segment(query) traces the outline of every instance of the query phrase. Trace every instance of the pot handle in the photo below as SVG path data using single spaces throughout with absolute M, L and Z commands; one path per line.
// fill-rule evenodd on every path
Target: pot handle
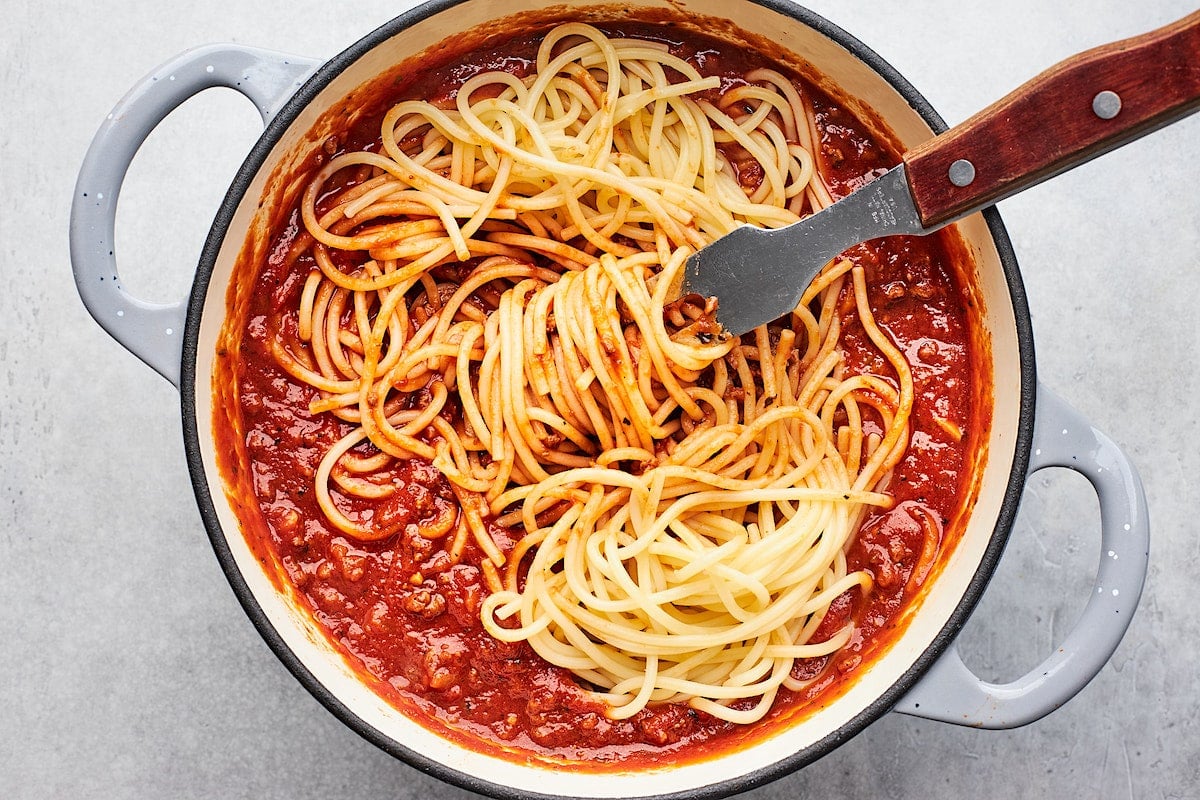
M 131 295 L 122 287 L 116 266 L 114 236 L 118 195 L 134 155 L 151 132 L 175 108 L 205 89 L 221 86 L 237 90 L 255 104 L 266 126 L 319 61 L 233 44 L 213 44 L 188 50 L 157 68 L 135 85 L 110 113 L 95 136 L 84 159 L 75 187 L 70 218 L 70 254 L 76 285 L 82 301 L 95 320 L 122 345 L 177 387 L 180 383 L 185 300 L 162 304 L 145 302 Z
M 992 684 L 978 679 L 963 662 L 955 642 L 943 653 L 892 710 L 906 714 L 963 725 L 992 729 L 1016 728 L 1042 718 L 1072 698 L 1100 671 L 1120 643 L 1136 608 L 1148 569 L 1149 521 L 1143 486 L 1133 465 L 1119 447 L 1051 391 L 1039 383 L 1036 404 L 1037 413 L 1029 474 L 1048 467 L 1067 467 L 1080 473 L 1091 483 L 1100 500 L 1101 556 L 1093 590 L 1080 617 L 1061 645 L 1037 667 L 1012 683 Z

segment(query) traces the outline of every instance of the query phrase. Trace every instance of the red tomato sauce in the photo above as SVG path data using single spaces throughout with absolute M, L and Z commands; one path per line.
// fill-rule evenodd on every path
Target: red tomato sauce
M 987 435 L 989 383 L 984 373 L 964 254 L 951 235 L 891 239 L 854 249 L 848 256 L 866 268 L 871 305 L 878 323 L 907 357 L 913 372 L 916 396 L 909 449 L 889 488 L 896 504 L 867 518 L 849 554 L 849 570 L 870 570 L 875 586 L 865 598 L 857 588 L 836 600 L 815 640 L 823 639 L 852 619 L 857 623 L 853 640 L 833 656 L 796 663 L 795 676 L 817 679 L 801 692 L 782 691 L 767 719 L 745 729 L 680 705 L 651 706 L 628 721 L 610 721 L 568 671 L 546 664 L 526 645 L 496 641 L 480 626 L 479 609 L 487 590 L 478 565 L 483 555 L 472 542 L 456 564 L 444 550 L 448 538 L 427 539 L 418 530 L 457 507 L 447 480 L 427 462 L 415 459 L 396 466 L 393 481 L 402 488 L 382 504 L 355 510 L 360 515 L 381 515 L 397 533 L 375 542 L 355 542 L 328 525 L 313 496 L 313 475 L 326 449 L 348 430 L 330 415 L 310 416 L 308 405 L 316 393 L 288 376 L 271 357 L 270 336 L 295 336 L 294 310 L 312 260 L 287 265 L 286 253 L 301 229 L 295 210 L 278 225 L 266 263 L 241 265 L 257 278 L 234 346 L 219 352 L 217 433 L 230 492 L 252 546 L 270 571 L 277 570 L 369 683 L 389 701 L 423 723 L 474 748 L 521 758 L 564 760 L 584 769 L 689 760 L 735 746 L 766 726 L 792 720 L 836 696 L 856 670 L 895 637 L 904 609 L 936 567 L 925 547 L 927 528 L 936 527 L 943 554 L 951 549 L 966 516 L 970 467 Z M 819 157 L 834 196 L 845 194 L 897 162 L 897 152 L 843 107 L 797 78 L 814 102 L 822 137 Z M 484 68 L 527 72 L 539 36 L 510 41 L 406 79 L 353 129 L 328 143 L 329 151 L 374 147 L 381 112 L 401 97 L 450 98 L 462 81 Z M 707 74 L 722 75 L 726 89 L 752 68 L 769 64 L 752 52 L 674 29 L 627 25 L 624 31 L 665 42 Z M 843 344 L 851 370 L 889 369 L 865 337 L 848 293 L 842 306 Z M 515 535 L 492 525 L 492 534 L 503 552 L 512 548 Z

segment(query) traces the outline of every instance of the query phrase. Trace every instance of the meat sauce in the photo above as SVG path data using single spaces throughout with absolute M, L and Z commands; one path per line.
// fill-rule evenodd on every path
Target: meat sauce
M 397 464 L 393 478 L 399 490 L 383 505 L 358 509 L 358 515 L 379 515 L 396 533 L 373 543 L 352 540 L 328 525 L 313 496 L 313 475 L 325 450 L 345 433 L 343 422 L 307 411 L 314 394 L 276 366 L 269 343 L 276 329 L 294 333 L 294 311 L 310 263 L 286 264 L 285 254 L 301 229 L 295 211 L 278 226 L 266 263 L 242 267 L 259 273 L 236 348 L 222 350 L 217 385 L 230 420 L 216 424 L 230 490 L 253 548 L 270 570 L 278 569 L 346 657 L 388 701 L 442 734 L 488 752 L 569 762 L 579 768 L 685 760 L 733 747 L 765 726 L 789 720 L 833 698 L 859 666 L 896 636 L 904 608 L 931 570 L 925 532 L 933 525 L 948 552 L 964 519 L 970 465 L 986 431 L 986 382 L 977 363 L 979 345 L 972 333 L 972 295 L 956 264 L 964 261 L 951 235 L 889 239 L 850 251 L 849 257 L 866 268 L 872 309 L 881 328 L 891 336 L 912 366 L 916 394 L 910 445 L 889 489 L 896 504 L 867 518 L 848 556 L 850 570 L 868 569 L 875 581 L 869 596 L 854 588 L 835 602 L 815 639 L 820 641 L 852 619 L 857 623 L 852 641 L 834 655 L 796 663 L 795 676 L 815 679 L 803 692 L 782 691 L 768 717 L 748 730 L 680 705 L 651 706 L 628 721 L 610 721 L 569 672 L 546 664 L 525 643 L 507 644 L 489 637 L 480 624 L 479 605 L 488 592 L 478 565 L 484 555 L 471 543 L 456 564 L 445 550 L 448 538 L 423 536 L 458 510 L 448 482 L 431 464 L 417 459 Z M 818 117 L 824 175 L 836 197 L 847 193 L 897 162 L 897 152 L 826 95 L 806 85 Z M 537 36 L 481 51 L 411 79 L 329 147 L 330 151 L 374 146 L 381 112 L 402 96 L 448 100 L 463 80 L 483 69 L 529 70 Z M 721 75 L 727 88 L 761 62 L 748 52 L 682 31 L 629 25 L 623 31 L 665 42 L 705 73 Z M 848 294 L 841 309 L 847 362 L 851 371 L 889 370 L 864 334 Z M 493 537 L 503 552 L 512 548 L 515 534 L 492 525 Z

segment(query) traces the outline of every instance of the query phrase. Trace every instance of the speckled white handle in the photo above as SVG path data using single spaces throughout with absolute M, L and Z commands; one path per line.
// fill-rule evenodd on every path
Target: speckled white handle
M 1023 677 L 1006 684 L 990 684 L 979 679 L 967 668 L 953 643 L 892 710 L 907 714 L 975 727 L 998 729 L 1017 727 L 1038 720 L 1070 700 L 1101 670 L 1123 638 L 1139 600 L 1148 567 L 1149 520 L 1143 487 L 1133 465 L 1119 447 L 1052 392 L 1039 384 L 1036 403 L 1036 424 L 1029 474 L 1048 467 L 1067 467 L 1087 477 L 1100 498 L 1101 558 L 1092 593 L 1082 614 L 1063 642 L 1049 657 Z
M 70 220 L 70 251 L 76 285 L 85 306 L 100 325 L 120 343 L 177 387 L 180 381 L 183 326 L 186 313 L 186 301 L 161 304 L 149 303 L 133 297 L 122 287 L 116 265 L 114 235 L 118 195 L 134 155 L 150 133 L 174 109 L 203 90 L 217 86 L 235 89 L 253 102 L 267 125 L 319 61 L 232 44 L 215 44 L 188 50 L 147 75 L 118 103 L 97 132 L 83 162 L 76 185 Z

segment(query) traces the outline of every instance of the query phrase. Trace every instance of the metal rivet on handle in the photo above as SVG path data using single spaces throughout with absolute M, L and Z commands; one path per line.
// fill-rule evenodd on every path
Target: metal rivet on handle
M 1092 104 L 1092 108 L 1094 112 L 1099 118 L 1107 120 L 1115 118 L 1120 112 L 1122 104 L 1120 96 L 1113 91 L 1105 90 L 1095 95 Z
M 965 187 L 971 184 L 975 178 L 975 166 L 968 160 L 964 159 L 960 159 L 953 162 L 950 166 L 948 172 L 948 176 L 951 183 L 958 187 Z

